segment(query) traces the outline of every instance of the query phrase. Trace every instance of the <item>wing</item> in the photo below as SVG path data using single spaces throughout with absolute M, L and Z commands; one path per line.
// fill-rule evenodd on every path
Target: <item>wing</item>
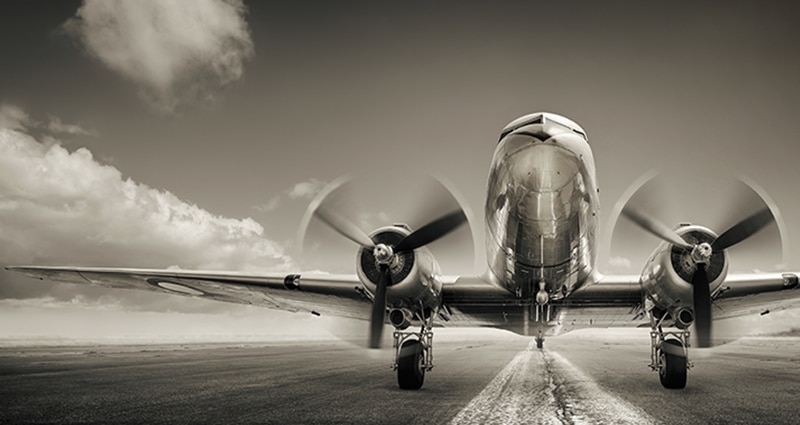
M 110 288 L 146 290 L 176 295 L 205 298 L 219 301 L 258 306 L 295 312 L 308 312 L 319 315 L 323 314 L 365 320 L 370 317 L 371 295 L 364 290 L 356 275 L 312 274 L 282 274 L 278 273 L 254 275 L 232 272 L 152 269 L 77 267 L 23 266 L 7 266 L 7 270 L 17 272 L 32 278 L 79 284 L 89 284 Z M 447 305 L 472 307 L 477 305 L 481 311 L 472 315 L 446 307 L 449 312 L 447 326 L 490 326 L 501 327 L 495 318 L 503 316 L 502 304 L 507 303 L 510 309 L 518 303 L 507 291 L 492 285 L 477 277 L 448 277 L 444 279 L 443 296 Z
M 594 327 L 598 328 L 619 327 L 639 327 L 648 325 L 642 306 L 643 295 L 638 275 L 602 275 L 598 273 L 590 277 L 590 283 L 580 288 L 558 303 L 560 306 L 553 334 L 565 333 L 573 330 Z
M 800 306 L 800 279 L 798 273 L 761 273 L 759 274 L 751 274 L 729 275 L 718 291 L 712 297 L 714 307 L 713 312 L 715 319 L 722 319 L 754 314 L 766 314 L 770 312 Z
M 601 276 L 597 282 L 579 289 L 563 302 L 563 307 L 558 318 L 558 326 L 561 332 L 582 328 L 595 327 L 648 326 L 641 302 L 643 298 L 637 276 Z M 800 306 L 800 280 L 797 273 L 760 273 L 756 274 L 730 274 L 718 291 L 712 295 L 714 306 L 713 316 L 715 320 L 720 320 L 747 315 L 764 314 L 789 308 Z
M 73 267 L 10 266 L 7 270 L 18 272 L 33 278 L 80 284 L 91 284 L 104 287 L 145 290 L 235 303 L 253 305 L 295 312 L 306 312 L 318 315 L 326 314 L 363 320 L 369 317 L 371 301 L 363 291 L 359 291 L 361 284 L 356 275 L 301 274 L 268 274 L 252 275 L 240 273 L 205 271 L 144 269 Z
M 638 312 L 642 299 L 641 289 L 638 276 L 602 276 L 598 274 L 590 278 L 591 283 L 577 290 L 564 299 L 552 301 L 553 311 L 550 334 L 557 334 L 584 327 L 601 327 L 638 326 L 645 323 Z M 525 310 L 530 308 L 530 300 L 520 300 L 508 291 L 490 283 L 488 277 L 460 277 L 444 280 L 443 297 L 446 308 L 451 314 L 453 320 L 446 322 L 443 326 L 480 326 L 500 328 L 525 335 Z M 529 309 L 528 330 L 530 330 L 532 318 Z
M 365 320 L 369 317 L 371 299 L 355 275 L 313 274 L 253 274 L 207 271 L 77 267 L 9 266 L 7 270 L 18 272 L 33 278 L 114 288 L 146 290 L 284 310 Z M 642 294 L 638 276 L 602 276 L 598 274 L 590 278 L 591 282 L 563 299 L 552 301 L 554 311 L 551 334 L 589 327 L 631 327 L 647 325 L 641 306 Z M 525 309 L 530 307 L 530 301 L 518 299 L 508 291 L 493 284 L 485 277 L 444 277 L 442 291 L 446 322 L 439 322 L 445 327 L 493 327 L 525 334 Z M 714 298 L 716 319 L 780 310 L 798 305 L 800 294 L 797 273 L 730 275 Z
M 643 297 L 638 276 L 602 276 L 594 284 L 586 286 L 576 291 L 563 302 L 554 333 L 565 332 L 576 329 L 591 327 L 636 327 L 649 325 L 641 303 Z M 800 285 L 797 273 L 761 273 L 759 274 L 740 274 L 728 275 L 725 281 L 712 298 L 715 307 L 713 313 L 714 320 L 719 320 L 748 315 L 764 314 L 789 308 L 800 306 Z
M 493 327 L 510 330 L 518 333 L 517 328 L 521 329 L 522 323 L 522 313 L 520 301 L 513 297 L 513 295 L 504 289 L 490 283 L 487 277 L 458 277 L 443 277 L 443 284 L 442 293 L 444 309 L 449 313 L 450 320 L 446 321 L 442 326 L 487 327 Z

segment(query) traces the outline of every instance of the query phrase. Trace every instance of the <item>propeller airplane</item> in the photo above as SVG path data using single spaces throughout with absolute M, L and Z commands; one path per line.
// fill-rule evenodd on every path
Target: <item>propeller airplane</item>
M 287 310 L 368 320 L 368 348 L 379 348 L 386 319 L 395 329 L 393 336 L 398 384 L 403 389 L 420 389 L 433 364 L 433 330 L 435 326 L 493 327 L 534 336 L 538 347 L 543 348 L 544 337 L 584 327 L 649 326 L 651 330 L 651 369 L 659 372 L 661 384 L 668 389 L 686 387 L 691 325 L 696 329 L 698 347 L 713 346 L 712 303 L 721 308 L 714 320 L 752 313 L 752 306 L 769 305 L 772 310 L 795 306 L 799 297 L 797 272 L 729 275 L 729 250 L 775 222 L 778 210 L 769 203 L 719 234 L 704 226 L 685 224 L 672 228 L 650 214 L 645 208 L 629 200 L 620 214 L 661 240 L 638 276 L 602 275 L 596 268 L 599 209 L 599 192 L 594 161 L 586 133 L 576 122 L 559 115 L 541 112 L 523 116 L 509 123 L 500 134 L 489 172 L 485 206 L 486 272 L 476 276 L 445 276 L 427 245 L 446 236 L 468 221 L 463 209 L 451 211 L 414 230 L 403 224 L 392 224 L 367 233 L 325 201 L 337 184 L 320 193 L 310 206 L 308 213 L 357 245 L 356 275 L 253 273 L 206 271 L 48 266 L 9 266 L 5 268 L 39 279 L 155 291 Z

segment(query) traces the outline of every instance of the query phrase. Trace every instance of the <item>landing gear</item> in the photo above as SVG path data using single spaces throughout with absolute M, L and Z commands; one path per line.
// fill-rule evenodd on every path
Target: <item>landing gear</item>
M 415 390 L 421 388 L 424 382 L 425 372 L 433 369 L 432 358 L 432 345 L 433 331 L 424 327 L 418 332 L 395 331 L 393 334 L 394 338 L 394 342 L 393 346 L 396 351 L 396 358 L 393 368 L 397 370 L 397 375 L 399 387 L 403 389 Z
M 535 310 L 535 321 L 538 325 L 538 332 L 535 337 L 535 341 L 537 349 L 543 349 L 544 337 L 543 329 L 551 319 L 551 308 L 549 302 L 549 298 L 546 292 L 544 292 L 544 282 L 540 282 L 540 290 L 537 296 L 536 303 L 534 304 Z
M 660 382 L 665 388 L 674 389 L 680 389 L 686 386 L 688 369 L 693 365 L 688 361 L 689 330 L 663 331 L 661 325 L 666 315 L 657 320 L 651 310 L 650 314 L 651 322 L 651 358 L 650 369 L 659 372 Z
M 395 360 L 393 367 L 397 372 L 398 384 L 401 389 L 416 390 L 422 387 L 426 371 L 430 371 L 433 367 L 433 334 L 432 330 L 433 324 L 433 318 L 438 312 L 432 311 L 427 319 L 423 320 L 423 324 L 418 332 L 396 329 L 393 333 L 393 346 L 395 350 Z
M 404 341 L 399 352 L 397 361 L 398 383 L 401 389 L 418 389 L 422 387 L 426 370 L 425 365 L 425 357 L 423 347 L 419 340 L 411 340 Z
M 674 389 L 685 388 L 687 377 L 687 358 L 685 354 L 685 349 L 678 340 L 674 339 L 663 340 L 659 355 L 659 368 L 660 382 L 665 388 Z

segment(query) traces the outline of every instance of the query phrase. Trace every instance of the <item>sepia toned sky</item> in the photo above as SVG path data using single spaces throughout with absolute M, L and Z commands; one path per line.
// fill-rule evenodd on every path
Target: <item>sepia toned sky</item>
M 795 186 L 800 179 L 800 145 L 796 140 L 796 117 L 800 111 L 797 5 L 750 2 L 358 2 L 249 2 L 207 0 L 188 2 L 5 1 L 0 11 L 0 264 L 59 264 L 259 270 L 352 272 L 356 248 L 313 222 L 304 253 L 295 238 L 306 206 L 323 185 L 345 174 L 360 174 L 368 189 L 358 191 L 359 223 L 368 229 L 410 218 L 386 199 L 407 206 L 421 202 L 420 188 L 403 177 L 434 174 L 455 190 L 474 214 L 479 263 L 465 244 L 444 242 L 433 248 L 447 275 L 482 271 L 483 205 L 490 160 L 501 127 L 516 117 L 536 111 L 556 112 L 579 122 L 588 133 L 597 166 L 602 206 L 599 269 L 609 272 L 635 275 L 657 240 L 622 225 L 612 244 L 609 234 L 614 207 L 632 183 L 655 168 L 662 171 L 670 201 L 657 213 L 669 224 L 688 220 L 720 230 L 719 216 L 735 217 L 738 203 L 718 187 L 744 174 L 757 183 L 781 210 L 790 251 L 782 253 L 775 228 L 731 251 L 733 271 L 800 269 L 800 203 Z M 31 281 L 0 271 L 1 298 L 51 297 L 62 300 L 109 298 L 135 308 L 194 309 L 145 295 L 126 295 Z

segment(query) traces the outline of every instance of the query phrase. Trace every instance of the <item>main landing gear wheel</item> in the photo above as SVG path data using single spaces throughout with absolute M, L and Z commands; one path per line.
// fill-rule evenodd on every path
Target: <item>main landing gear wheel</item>
M 424 382 L 425 370 L 425 362 L 422 343 L 418 340 L 411 339 L 404 342 L 400 349 L 397 364 L 397 371 L 398 383 L 401 389 L 406 389 L 415 390 L 421 388 Z
M 680 341 L 673 339 L 663 340 L 659 355 L 660 357 L 660 367 L 659 372 L 661 385 L 666 388 L 673 389 L 680 389 L 686 387 L 687 375 L 687 357 L 683 355 L 684 349 Z

